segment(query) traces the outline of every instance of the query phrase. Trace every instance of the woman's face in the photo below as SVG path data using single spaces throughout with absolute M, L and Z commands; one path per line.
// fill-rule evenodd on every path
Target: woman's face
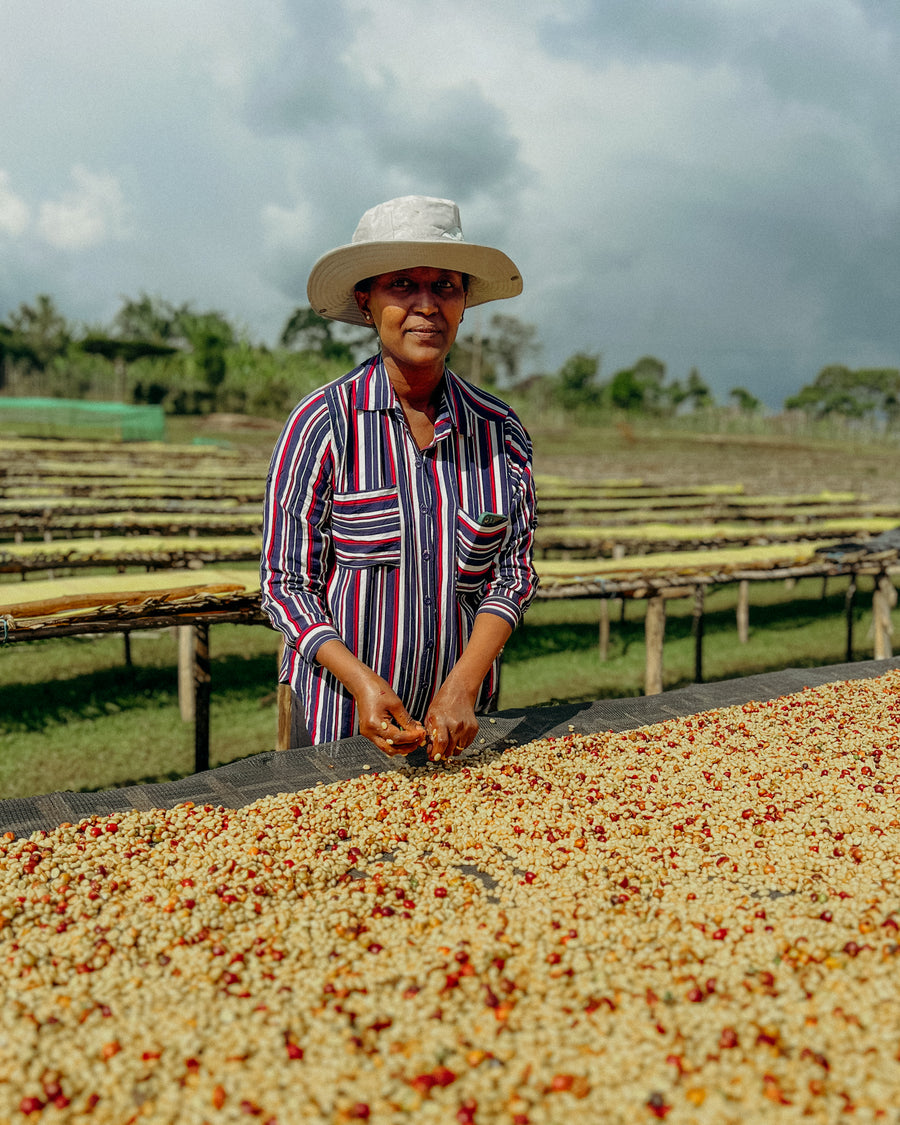
M 461 272 L 427 267 L 416 267 L 380 275 L 372 279 L 368 292 L 357 291 L 356 296 L 360 309 L 369 313 L 379 336 L 385 361 L 393 361 L 403 370 L 423 369 L 442 370 L 444 361 L 455 339 L 465 307 L 466 295 Z

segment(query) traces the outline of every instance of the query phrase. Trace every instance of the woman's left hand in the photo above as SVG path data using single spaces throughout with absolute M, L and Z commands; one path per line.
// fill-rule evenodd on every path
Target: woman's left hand
M 425 719 L 425 731 L 429 757 L 434 761 L 456 756 L 470 745 L 477 735 L 479 728 L 474 709 L 480 687 L 494 660 L 502 650 L 512 631 L 511 627 L 505 619 L 489 613 L 478 613 L 472 632 L 464 651 L 433 699 Z
M 432 701 L 425 719 L 425 727 L 429 758 L 436 761 L 456 756 L 470 745 L 478 733 L 479 725 L 474 710 L 474 699 L 469 691 L 454 684 L 452 674 L 439 690 Z

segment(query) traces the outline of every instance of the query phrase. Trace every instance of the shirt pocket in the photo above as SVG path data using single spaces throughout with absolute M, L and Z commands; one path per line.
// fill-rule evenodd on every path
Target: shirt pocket
M 509 528 L 509 519 L 495 526 L 485 526 L 478 523 L 476 519 L 460 509 L 458 514 L 457 535 L 458 566 L 457 587 L 460 592 L 474 592 L 480 590 L 489 576 Z
M 345 568 L 360 569 L 376 566 L 399 566 L 401 557 L 401 520 L 398 489 L 393 487 L 374 491 L 335 493 L 333 497 L 332 516 L 332 541 L 337 564 Z

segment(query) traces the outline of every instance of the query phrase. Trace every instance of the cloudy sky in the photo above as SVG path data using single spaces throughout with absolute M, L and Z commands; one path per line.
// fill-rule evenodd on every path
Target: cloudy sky
M 533 369 L 553 372 L 576 350 L 600 354 L 605 377 L 648 353 L 662 359 L 674 379 L 696 367 L 720 400 L 742 385 L 776 408 L 828 363 L 900 366 L 900 7 L 891 0 L 462 0 L 435 6 L 411 0 L 0 0 L 0 317 L 45 291 L 74 322 L 109 322 L 124 297 L 147 293 L 225 313 L 255 341 L 273 344 L 292 309 L 305 302 L 306 277 L 318 254 L 348 240 L 363 209 L 407 192 L 440 195 L 459 202 L 466 238 L 501 246 L 518 263 L 526 281 L 521 298 L 487 307 L 535 325 L 543 347 Z

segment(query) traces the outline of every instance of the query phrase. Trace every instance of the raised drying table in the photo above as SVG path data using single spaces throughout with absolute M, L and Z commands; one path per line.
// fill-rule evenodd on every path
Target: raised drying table
M 60 792 L 30 797 L 0 800 L 0 832 L 11 831 L 22 837 L 40 830 L 51 831 L 61 824 L 133 809 L 170 808 L 186 801 L 238 809 L 260 798 L 361 775 L 366 770 L 388 771 L 408 764 L 426 765 L 423 750 L 406 759 L 388 759 L 360 736 L 311 748 L 266 752 L 172 782 L 129 786 L 96 792 Z M 652 696 L 502 711 L 483 717 L 476 750 L 492 747 L 499 751 L 545 737 L 629 730 L 674 718 L 753 701 L 760 702 L 831 682 L 872 678 L 900 665 L 900 657 L 811 668 L 798 668 L 693 686 Z

